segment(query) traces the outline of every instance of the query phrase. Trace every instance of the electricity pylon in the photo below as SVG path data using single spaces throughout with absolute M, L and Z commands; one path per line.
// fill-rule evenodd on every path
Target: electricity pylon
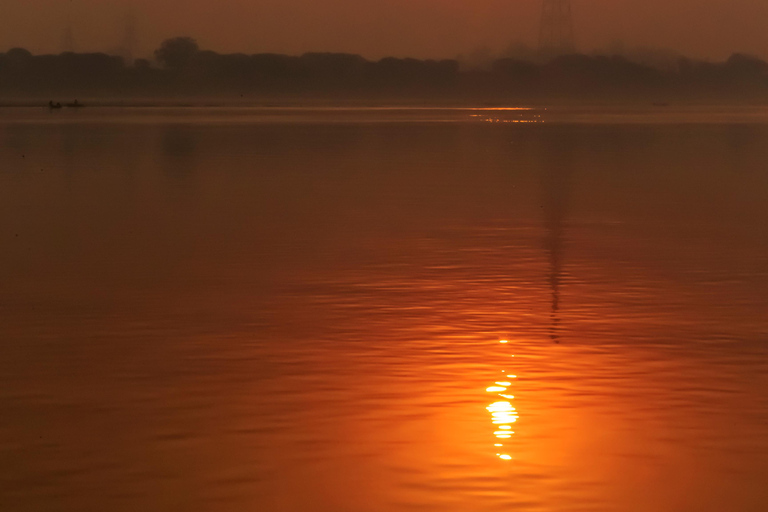
M 62 52 L 74 52 L 75 50 L 74 35 L 72 26 L 70 24 L 65 27 L 62 37 Z
M 73 26 L 73 6 L 71 2 L 68 3 L 66 15 L 66 24 L 62 35 L 62 39 L 61 43 L 63 52 L 75 52 L 75 42 Z
M 125 30 L 121 47 L 122 55 L 127 65 L 133 65 L 135 57 L 137 42 L 137 24 L 135 12 L 133 8 L 130 8 L 127 12 L 125 18 Z
M 543 5 L 539 44 L 541 53 L 548 55 L 559 55 L 571 53 L 575 51 L 574 31 L 571 4 L 570 0 L 544 0 Z

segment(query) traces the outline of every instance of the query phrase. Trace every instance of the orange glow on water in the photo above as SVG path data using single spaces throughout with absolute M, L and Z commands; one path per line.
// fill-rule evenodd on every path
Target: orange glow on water
M 496 429 L 493 433 L 496 439 L 511 439 L 514 433 L 510 424 L 517 422 L 519 416 L 515 409 L 510 401 L 514 399 L 514 395 L 504 394 L 513 382 L 505 381 L 496 381 L 493 386 L 488 387 L 486 391 L 490 393 L 496 393 L 500 398 L 504 398 L 507 400 L 500 400 L 490 404 L 485 408 L 491 413 L 492 423 Z M 497 453 L 496 455 L 503 460 L 512 460 L 511 455 Z M 507 370 L 501 370 L 505 377 L 509 379 L 517 378 L 516 376 L 507 374 Z M 505 339 L 498 342 L 502 344 L 508 344 L 510 341 Z M 494 447 L 504 446 L 495 442 Z

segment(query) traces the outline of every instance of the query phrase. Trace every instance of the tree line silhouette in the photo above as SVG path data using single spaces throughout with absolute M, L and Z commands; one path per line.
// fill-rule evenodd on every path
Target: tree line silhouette
M 672 69 L 663 69 L 632 61 L 621 56 L 564 55 L 545 61 L 504 58 L 496 60 L 486 69 L 462 69 L 457 60 L 423 60 L 391 57 L 370 61 L 358 55 L 337 53 L 309 53 L 299 56 L 275 54 L 221 54 L 200 48 L 193 38 L 179 37 L 167 40 L 155 51 L 155 62 L 140 58 L 128 66 L 122 58 L 101 53 L 64 53 L 56 55 L 34 55 L 25 49 L 15 48 L 0 54 L 0 94 L 6 97 L 39 97 L 51 95 L 106 97 L 158 96 L 169 97 L 208 95 L 255 97 L 299 97 L 304 96 L 356 98 L 393 97 L 500 100 L 504 99 L 644 97 L 655 98 L 730 97 L 740 99 L 768 99 L 768 63 L 749 55 L 735 54 L 726 61 L 715 63 L 681 58 Z

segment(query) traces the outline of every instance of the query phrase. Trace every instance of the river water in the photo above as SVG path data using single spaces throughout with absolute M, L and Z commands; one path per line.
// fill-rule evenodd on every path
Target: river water
M 88 109 L 54 112 L 24 108 L 0 110 L 0 509 L 11 511 L 250 511 L 303 512 L 764 511 L 768 500 L 768 109 L 660 108 L 642 109 Z

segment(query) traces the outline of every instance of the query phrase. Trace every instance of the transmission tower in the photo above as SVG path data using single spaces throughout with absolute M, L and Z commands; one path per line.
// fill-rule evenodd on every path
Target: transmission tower
M 62 37 L 62 52 L 74 52 L 75 50 L 74 35 L 72 25 L 68 25 L 64 30 Z
M 127 65 L 133 65 L 134 61 L 138 37 L 137 36 L 137 22 L 135 12 L 133 8 L 130 8 L 127 12 L 125 18 L 125 29 L 121 46 L 121 53 Z
M 69 2 L 67 7 L 66 20 L 66 24 L 62 36 L 62 52 L 75 52 L 75 42 L 73 26 L 73 12 L 72 14 L 73 7 L 71 2 Z
M 570 0 L 544 0 L 543 5 L 539 44 L 541 53 L 549 55 L 559 55 L 573 53 L 575 49 L 573 22 L 571 4 Z

